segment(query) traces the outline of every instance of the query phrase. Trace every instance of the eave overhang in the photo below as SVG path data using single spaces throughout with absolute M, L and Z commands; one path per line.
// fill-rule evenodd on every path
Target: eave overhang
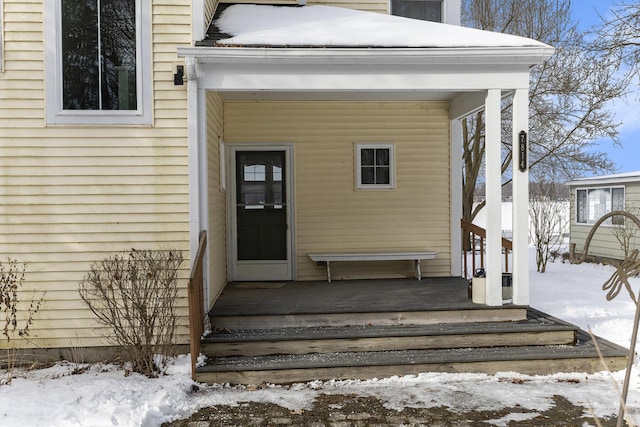
M 277 63 L 294 64 L 324 64 L 349 65 L 364 64 L 368 65 L 383 64 L 449 65 L 453 66 L 466 65 L 523 65 L 531 67 L 541 63 L 550 57 L 554 52 L 553 47 L 533 46 L 518 47 L 422 48 L 365 48 L 269 47 L 178 47 L 178 57 L 192 57 L 203 63 L 236 63 L 249 62 L 259 64 Z
M 248 92 L 275 93 L 311 93 L 317 99 L 335 94 L 340 95 L 335 99 L 344 99 L 346 93 L 357 94 L 357 99 L 364 99 L 364 92 L 386 94 L 382 99 L 452 99 L 456 93 L 479 91 L 490 89 L 510 90 L 529 87 L 529 69 L 553 55 L 554 48 L 531 45 L 530 47 L 417 48 L 268 48 L 246 47 L 179 47 L 178 52 L 179 57 L 185 58 L 189 79 L 198 79 L 200 88 L 230 93 Z

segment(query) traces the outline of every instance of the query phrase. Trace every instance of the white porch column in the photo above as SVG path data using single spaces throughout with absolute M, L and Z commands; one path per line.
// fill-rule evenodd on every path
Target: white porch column
M 513 169 L 512 173 L 513 179 L 513 258 L 513 303 L 520 305 L 529 305 L 530 298 L 529 283 L 529 259 L 528 242 L 529 212 L 528 131 L 528 89 L 517 89 L 514 94 L 513 101 Z M 526 167 L 525 171 L 520 171 L 520 162 L 524 159 L 520 159 L 519 136 L 521 131 L 526 131 L 527 141 L 524 160 Z
M 501 242 L 502 234 L 501 207 L 502 202 L 501 179 L 501 91 L 496 89 L 487 90 L 485 102 L 485 163 L 486 185 L 485 189 L 486 199 L 486 261 L 485 265 L 486 275 L 486 304 L 492 306 L 502 306 L 502 246 Z
M 462 236 L 460 219 L 462 215 L 462 123 L 460 119 L 456 118 L 450 121 L 450 148 L 450 215 L 451 239 L 451 276 L 460 276 L 462 272 Z
M 199 140 L 200 138 L 200 118 L 199 107 L 201 99 L 196 72 L 196 60 L 192 57 L 186 57 L 185 62 L 187 74 L 187 127 L 188 149 L 189 193 L 189 206 L 190 262 L 190 266 L 193 267 L 199 244 L 199 234 L 202 229 L 201 218 L 202 194 L 203 190 L 201 186 L 202 163 Z
M 188 150 L 189 194 L 189 214 L 190 268 L 193 268 L 198 250 L 200 233 L 203 230 L 208 230 L 208 202 L 207 169 L 206 98 L 206 90 L 200 87 L 198 79 L 197 62 L 194 57 L 185 57 L 185 65 L 187 77 L 187 128 Z M 209 293 L 208 281 L 209 269 L 208 251 L 206 249 L 204 267 L 203 299 L 205 314 L 208 309 Z

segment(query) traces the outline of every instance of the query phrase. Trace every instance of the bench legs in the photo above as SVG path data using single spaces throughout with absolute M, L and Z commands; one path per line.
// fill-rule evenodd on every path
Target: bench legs
M 419 282 L 421 279 L 421 266 L 420 259 L 416 259 L 415 262 L 416 277 Z M 330 261 L 325 261 L 326 263 L 327 273 L 327 277 L 328 283 L 331 283 L 331 276 Z

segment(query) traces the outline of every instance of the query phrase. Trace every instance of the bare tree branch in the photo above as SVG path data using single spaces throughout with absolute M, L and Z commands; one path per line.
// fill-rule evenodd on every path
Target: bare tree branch
M 465 25 L 485 30 L 496 31 L 528 37 L 550 44 L 556 48 L 556 54 L 543 64 L 532 70 L 529 90 L 530 112 L 529 122 L 530 170 L 535 175 L 537 170 L 553 170 L 555 175 L 564 179 L 572 179 L 588 173 L 600 173 L 614 170 L 614 165 L 605 152 L 594 151 L 596 139 L 606 138 L 618 144 L 618 125 L 609 107 L 611 101 L 621 97 L 626 93 L 629 78 L 617 72 L 620 59 L 612 56 L 609 51 L 594 47 L 591 33 L 580 31 L 571 17 L 569 0 L 462 0 L 462 18 Z M 484 117 L 480 112 L 463 120 L 463 153 L 464 179 L 463 220 L 472 221 L 479 209 L 473 209 L 473 193 L 481 178 L 483 165 L 484 143 Z M 504 99 L 503 104 L 503 125 L 502 140 L 503 154 L 502 171 L 505 183 L 510 181 L 509 169 L 512 162 L 511 113 L 511 99 Z

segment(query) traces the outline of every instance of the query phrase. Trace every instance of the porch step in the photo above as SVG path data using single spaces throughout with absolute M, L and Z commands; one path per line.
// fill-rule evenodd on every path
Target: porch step
M 289 328 L 219 329 L 202 340 L 202 352 L 208 356 L 208 364 L 197 369 L 197 380 L 203 382 L 253 384 L 265 382 L 286 383 L 334 379 L 366 379 L 397 375 L 413 375 L 423 372 L 483 372 L 514 371 L 531 374 L 547 374 L 555 372 L 591 372 L 603 370 L 602 362 L 613 371 L 625 367 L 627 350 L 610 342 L 596 338 L 603 356 L 600 360 L 592 337 L 575 326 L 534 309 L 525 309 L 526 320 L 499 322 L 474 322 L 437 324 L 321 326 Z
M 196 370 L 196 379 L 203 382 L 220 383 L 256 384 L 264 382 L 287 383 L 335 379 L 364 379 L 432 372 L 481 372 L 514 371 L 532 374 L 547 374 L 555 372 L 592 372 L 603 370 L 593 339 L 575 326 L 529 307 L 510 304 L 496 307 L 474 304 L 467 298 L 468 282 L 461 278 L 427 278 L 420 281 L 404 279 L 337 281 L 329 285 L 325 282 L 229 283 L 209 312 L 213 333 L 202 340 L 202 351 L 209 360 Z M 596 337 L 605 365 L 614 371 L 625 366 L 627 350 Z
M 268 313 L 252 315 L 223 315 L 215 313 L 210 317 L 212 325 L 219 329 L 238 330 L 246 330 L 309 327 L 309 328 L 326 326 L 339 327 L 346 327 L 356 325 L 372 325 L 381 326 L 404 325 L 429 325 L 459 323 L 497 322 L 513 322 L 527 319 L 527 308 L 520 306 L 506 306 L 495 308 L 484 306 L 478 306 L 473 308 L 459 309 L 443 309 L 404 311 L 332 312 L 302 313 L 297 312 L 273 314 Z
M 423 349 L 454 348 L 475 347 L 545 345 L 571 345 L 575 343 L 577 327 L 565 324 L 552 323 L 538 319 L 529 319 L 518 322 L 491 322 L 451 323 L 432 325 L 400 325 L 382 326 L 369 324 L 348 326 L 238 330 L 217 330 L 204 338 L 202 342 L 202 352 L 211 356 L 232 356 L 237 355 L 252 356 L 282 354 L 295 354 Z
M 603 355 L 602 361 L 598 358 L 592 338 L 583 331 L 579 331 L 576 345 L 531 346 L 387 351 L 273 355 L 269 356 L 238 356 L 214 358 L 211 363 L 197 369 L 197 379 L 203 382 L 245 384 L 302 382 L 316 380 L 345 379 L 368 379 L 399 375 L 414 375 L 425 372 L 475 372 L 492 374 L 503 371 L 514 371 L 526 374 L 548 374 L 558 372 L 592 372 L 602 370 L 604 364 L 612 371 L 623 369 L 626 362 L 626 349 L 598 338 L 598 345 Z

